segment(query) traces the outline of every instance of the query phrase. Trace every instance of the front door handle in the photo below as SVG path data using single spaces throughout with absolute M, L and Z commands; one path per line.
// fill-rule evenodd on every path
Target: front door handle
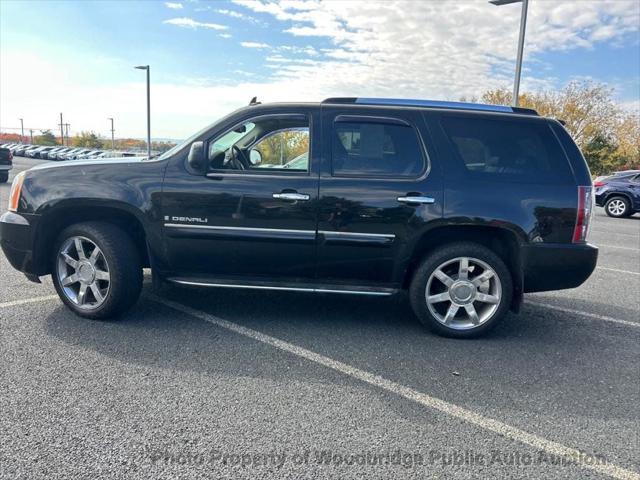
M 419 204 L 431 204 L 435 203 L 435 199 L 431 197 L 423 196 L 402 196 L 397 198 L 397 202 L 412 204 L 410 203 Z
M 287 192 L 283 193 L 273 193 L 272 197 L 275 199 L 294 201 L 308 201 L 311 197 L 307 194 L 303 194 L 291 192 Z

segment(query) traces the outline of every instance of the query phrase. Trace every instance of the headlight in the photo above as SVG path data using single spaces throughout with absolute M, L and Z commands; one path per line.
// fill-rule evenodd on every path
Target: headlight
M 21 195 L 21 192 L 26 172 L 22 172 L 15 176 L 13 181 L 10 193 L 8 210 L 10 211 L 17 212 L 19 200 Z

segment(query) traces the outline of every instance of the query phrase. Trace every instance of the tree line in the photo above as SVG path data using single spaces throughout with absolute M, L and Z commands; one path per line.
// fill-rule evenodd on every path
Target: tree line
M 573 81 L 559 91 L 544 91 L 536 93 L 524 93 L 519 96 L 519 107 L 536 109 L 540 115 L 564 121 L 565 126 L 580 148 L 593 175 L 599 175 L 627 169 L 640 169 L 640 119 L 639 112 L 626 110 L 614 100 L 612 89 L 603 84 L 586 81 Z M 506 87 L 487 91 L 479 97 L 470 100 L 490 104 L 511 105 L 512 94 Z

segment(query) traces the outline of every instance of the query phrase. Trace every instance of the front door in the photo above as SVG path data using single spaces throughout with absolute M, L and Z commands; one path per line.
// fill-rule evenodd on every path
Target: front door
M 164 236 L 169 268 L 174 275 L 191 277 L 200 276 L 220 283 L 223 279 L 240 280 L 246 284 L 264 282 L 311 282 L 315 276 L 319 149 L 313 109 L 295 108 L 290 111 L 261 115 L 234 122 L 225 132 L 205 142 L 210 165 L 207 175 L 190 174 L 184 160 L 172 162 L 167 169 L 163 191 Z

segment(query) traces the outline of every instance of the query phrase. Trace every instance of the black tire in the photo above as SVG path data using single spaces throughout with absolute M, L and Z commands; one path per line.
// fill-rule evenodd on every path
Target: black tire
M 7 182 L 9 177 L 9 173 L 7 172 L 0 172 L 0 183 L 5 183 Z
M 630 204 L 629 200 L 625 197 L 616 195 L 608 198 L 604 206 L 605 212 L 608 216 L 615 218 L 621 218 L 630 216 L 632 213 Z
M 68 308 L 81 317 L 97 320 L 114 319 L 132 307 L 138 299 L 142 288 L 143 278 L 142 264 L 139 253 L 132 239 L 122 230 L 116 226 L 105 222 L 85 222 L 69 226 L 60 234 L 56 242 L 52 262 L 52 278 L 57 293 Z M 81 308 L 72 301 L 65 293 L 58 275 L 59 269 L 58 255 L 65 242 L 72 237 L 83 237 L 89 240 L 99 247 L 107 263 L 110 276 L 108 291 L 104 297 L 103 303 L 95 308 Z
M 413 276 L 409 290 L 410 301 L 413 309 L 420 322 L 434 332 L 443 336 L 457 338 L 471 338 L 480 336 L 486 333 L 501 321 L 507 313 L 511 303 L 513 292 L 513 285 L 511 273 L 501 258 L 488 248 L 472 242 L 460 242 L 438 248 L 423 259 Z M 436 318 L 430 310 L 427 301 L 427 285 L 432 274 L 442 265 L 461 257 L 483 262 L 494 271 L 499 281 L 500 295 L 495 295 L 499 300 L 493 313 L 487 313 L 487 318 L 476 326 L 454 328 L 446 325 Z M 484 303 L 474 302 L 470 304 L 476 309 L 493 309 Z M 444 307 L 450 306 L 454 302 L 447 301 L 443 302 Z M 472 280 L 476 277 L 470 271 L 468 279 Z M 466 312 L 466 307 L 459 307 L 464 309 Z M 456 279 L 454 274 L 451 278 Z

